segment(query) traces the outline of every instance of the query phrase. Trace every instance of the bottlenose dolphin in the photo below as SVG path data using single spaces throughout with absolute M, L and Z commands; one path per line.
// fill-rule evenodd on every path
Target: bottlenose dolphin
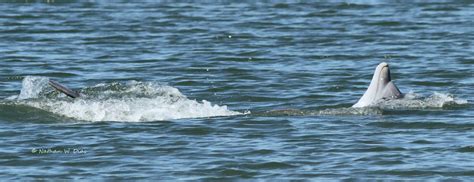
M 397 87 L 391 80 L 389 65 L 385 62 L 381 62 L 376 68 L 373 77 L 369 86 L 364 94 L 357 103 L 351 107 L 363 107 L 370 106 L 376 103 L 382 99 L 387 100 L 391 99 L 395 99 L 403 97 L 402 93 L 400 91 Z
M 57 90 L 63 93 L 72 98 L 76 98 L 80 96 L 80 94 L 79 93 L 68 88 L 66 86 L 62 85 L 55 81 L 50 79 L 49 82 L 50 85 Z

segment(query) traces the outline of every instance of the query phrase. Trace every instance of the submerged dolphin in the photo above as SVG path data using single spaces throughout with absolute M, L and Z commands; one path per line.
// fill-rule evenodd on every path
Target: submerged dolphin
M 392 99 L 401 98 L 403 95 L 397 87 L 391 80 L 389 65 L 385 62 L 381 62 L 376 68 L 371 82 L 369 86 L 364 94 L 357 103 L 351 107 L 363 107 L 370 106 L 376 103 L 382 99 Z
M 77 92 L 70 89 L 63 85 L 62 85 L 57 82 L 53 80 L 49 80 L 49 83 L 52 87 L 61 92 L 72 98 L 76 98 L 80 96 L 81 95 Z

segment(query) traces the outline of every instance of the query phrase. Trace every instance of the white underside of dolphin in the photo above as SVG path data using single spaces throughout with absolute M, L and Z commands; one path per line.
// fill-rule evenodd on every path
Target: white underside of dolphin
M 373 77 L 369 86 L 364 94 L 357 103 L 351 107 L 365 107 L 372 106 L 383 100 L 395 99 L 400 98 L 403 96 L 402 94 L 395 84 L 391 81 L 390 70 L 388 64 L 382 61 L 376 68 Z

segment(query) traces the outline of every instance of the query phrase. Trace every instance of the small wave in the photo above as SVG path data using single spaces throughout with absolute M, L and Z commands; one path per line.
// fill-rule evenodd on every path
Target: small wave
M 474 153 L 474 145 L 470 145 L 472 146 L 459 147 L 461 148 L 457 149 L 458 152 L 465 152 Z
M 326 109 L 315 112 L 317 115 L 382 115 L 384 111 L 379 108 L 366 107 L 364 108 L 338 108 Z
M 49 79 L 45 77 L 26 76 L 23 80 L 22 89 L 19 95 L 7 98 L 18 105 L 24 105 L 44 110 L 59 115 L 79 120 L 90 121 L 150 121 L 205 117 L 238 115 L 243 114 L 235 111 L 228 110 L 226 106 L 222 106 L 214 105 L 206 100 L 198 101 L 189 99 L 176 88 L 169 86 L 160 85 L 155 83 L 147 83 L 135 81 L 131 81 L 124 83 L 101 84 L 79 90 L 83 97 L 72 99 L 67 97 L 48 86 Z
M 312 115 L 316 116 L 327 115 L 382 115 L 383 113 L 382 109 L 369 107 L 365 107 L 363 108 L 330 108 L 318 110 L 303 110 L 295 109 L 275 110 L 269 111 L 262 113 L 262 115 L 267 116 L 312 116 Z
M 467 100 L 454 97 L 454 95 L 450 94 L 441 93 L 435 92 L 431 95 L 427 97 L 417 94 L 413 92 L 408 92 L 402 99 L 388 100 L 383 100 L 374 106 L 384 109 L 396 110 L 407 109 L 413 109 L 436 108 L 440 108 L 452 106 L 463 105 L 467 104 L 468 102 Z

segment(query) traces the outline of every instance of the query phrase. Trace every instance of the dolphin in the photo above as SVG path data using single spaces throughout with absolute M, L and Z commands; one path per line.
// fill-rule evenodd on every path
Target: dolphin
M 385 62 L 381 62 L 376 68 L 372 79 L 369 86 L 364 94 L 357 103 L 351 107 L 364 107 L 371 106 L 375 104 L 382 99 L 386 100 L 395 99 L 403 97 L 402 93 L 400 91 L 397 87 L 391 80 L 389 65 Z
M 62 85 L 56 81 L 50 79 L 49 81 L 49 85 L 50 85 L 57 90 L 63 93 L 72 98 L 75 98 L 80 97 L 80 94 L 77 92 L 70 89 L 63 85 Z

